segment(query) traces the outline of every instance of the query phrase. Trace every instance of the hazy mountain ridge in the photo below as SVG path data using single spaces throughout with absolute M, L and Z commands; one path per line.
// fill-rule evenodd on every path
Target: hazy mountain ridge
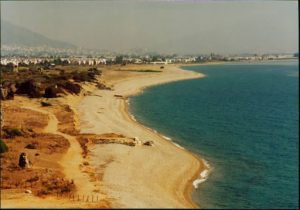
M 6 45 L 24 47 L 37 47 L 46 46 L 50 48 L 72 49 L 76 48 L 76 46 L 72 44 L 66 42 L 54 40 L 46 37 L 38 33 L 34 32 L 30 30 L 10 23 L 2 20 L 1 23 L 1 45 Z

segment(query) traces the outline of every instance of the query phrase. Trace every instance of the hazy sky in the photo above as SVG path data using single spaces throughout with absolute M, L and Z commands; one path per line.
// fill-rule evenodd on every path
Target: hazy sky
M 136 48 L 146 48 L 150 50 L 161 52 L 192 53 L 207 53 L 214 52 L 218 53 L 279 52 L 298 52 L 298 1 L 189 1 L 177 1 L 167 0 L 163 1 L 121 0 L 107 0 L 103 1 L 27 1 L 1 2 L 1 18 L 17 25 L 22 26 L 51 38 L 58 40 L 67 41 L 76 45 L 85 47 L 118 51 Z

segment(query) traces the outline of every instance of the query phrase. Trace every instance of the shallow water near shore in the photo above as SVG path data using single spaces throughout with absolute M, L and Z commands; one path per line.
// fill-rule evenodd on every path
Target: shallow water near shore
M 184 67 L 184 69 L 196 71 L 206 74 L 205 78 L 177 82 L 148 88 L 140 95 L 130 98 L 130 112 L 134 114 L 136 120 L 170 138 L 175 142 L 206 159 L 213 169 L 207 181 L 201 183 L 193 195 L 193 199 L 203 208 L 298 208 L 298 196 L 299 180 L 298 159 L 299 155 L 298 146 L 299 131 L 298 66 L 298 61 L 278 61 L 262 63 L 243 63 Z

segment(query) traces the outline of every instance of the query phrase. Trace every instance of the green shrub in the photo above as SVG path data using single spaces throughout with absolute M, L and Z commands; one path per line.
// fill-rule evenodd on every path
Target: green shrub
M 0 139 L 0 153 L 3 153 L 8 151 L 8 147 L 7 146 L 3 141 L 4 140 Z

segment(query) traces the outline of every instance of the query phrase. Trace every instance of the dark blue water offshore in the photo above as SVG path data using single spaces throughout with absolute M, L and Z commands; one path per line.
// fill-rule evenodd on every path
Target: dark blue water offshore
M 176 142 L 205 158 L 213 168 L 208 180 L 200 185 L 193 195 L 194 200 L 204 208 L 298 208 L 299 171 L 298 164 L 299 151 L 298 147 L 299 143 L 299 100 L 298 96 L 299 86 L 298 61 L 274 62 L 250 64 L 229 64 L 185 67 L 186 70 L 198 71 L 207 75 L 205 78 L 175 82 L 149 88 L 142 94 L 131 98 L 131 111 L 136 116 L 137 120 L 161 133 L 170 137 Z

